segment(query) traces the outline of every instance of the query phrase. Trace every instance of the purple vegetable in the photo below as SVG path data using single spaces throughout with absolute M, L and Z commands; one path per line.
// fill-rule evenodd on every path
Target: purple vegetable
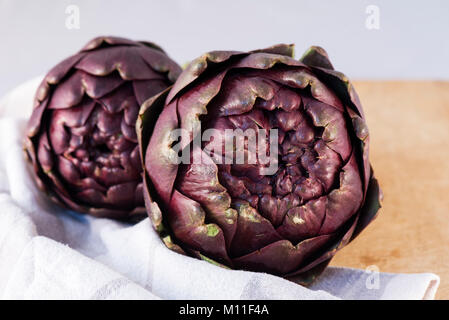
M 167 56 L 162 49 L 154 44 L 146 42 L 138 42 L 116 37 L 99 37 L 90 41 L 81 51 L 58 64 L 47 74 L 36 93 L 34 110 L 29 121 L 25 147 L 28 156 L 34 166 L 35 176 L 39 186 L 48 193 L 53 200 L 69 208 L 97 216 L 123 219 L 145 213 L 142 191 L 141 164 L 135 129 L 135 124 L 140 106 L 144 101 L 168 87 L 174 82 L 181 71 L 180 67 Z
M 293 45 L 279 45 L 267 49 L 248 52 L 215 51 L 205 54 L 192 62 L 180 76 L 172 88 L 146 101 L 141 109 L 137 127 L 144 167 L 144 195 L 149 216 L 167 246 L 180 252 L 231 268 L 266 272 L 308 283 L 323 270 L 335 253 L 353 239 L 375 216 L 380 207 L 379 198 L 380 191 L 368 160 L 369 135 L 360 102 L 351 84 L 344 75 L 334 70 L 324 50 L 318 47 L 311 47 L 299 61 L 292 59 Z M 204 141 L 195 145 L 195 138 L 210 129 L 223 135 L 226 129 L 278 130 L 277 170 L 267 175 L 265 169 L 268 165 L 257 161 L 253 163 L 228 164 L 223 161 L 224 140 Z M 189 161 L 178 163 L 173 162 L 180 150 L 191 150 Z M 169 133 L 181 128 L 188 132 L 177 140 Z M 243 150 L 247 156 L 254 151 L 245 145 Z M 196 156 L 201 156 L 201 162 L 191 160 Z

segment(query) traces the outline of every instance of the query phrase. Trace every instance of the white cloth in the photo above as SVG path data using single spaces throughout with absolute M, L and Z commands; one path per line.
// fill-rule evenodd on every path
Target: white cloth
M 135 225 L 130 225 L 107 219 L 96 218 L 61 209 L 48 201 L 37 188 L 31 175 L 31 169 L 24 159 L 22 144 L 26 122 L 32 108 L 32 99 L 40 79 L 35 79 L 17 88 L 0 101 L 0 298 L 7 299 L 213 299 L 433 299 L 439 284 L 439 277 L 433 274 L 398 274 L 376 273 L 344 268 L 328 268 L 310 289 L 275 276 L 261 273 L 227 270 L 208 263 L 178 254 L 167 249 L 153 230 L 148 218 Z

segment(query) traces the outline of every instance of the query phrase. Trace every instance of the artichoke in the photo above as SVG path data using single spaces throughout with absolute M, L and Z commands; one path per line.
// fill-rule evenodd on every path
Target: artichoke
M 174 82 L 181 71 L 180 67 L 166 55 L 162 49 L 153 43 L 132 41 L 127 39 L 115 37 L 99 37 L 90 41 L 81 51 L 58 64 L 47 74 L 37 90 L 33 112 L 28 124 L 25 146 L 26 153 L 34 167 L 35 177 L 39 187 L 48 193 L 51 199 L 71 209 L 97 216 L 123 219 L 145 215 L 145 211 L 142 190 L 141 163 L 135 128 L 135 124 L 140 106 L 144 101 L 168 87 Z
M 293 45 L 278 45 L 265 49 L 248 52 L 218 51 L 207 53 L 190 63 L 171 88 L 151 98 L 142 105 L 136 127 L 139 139 L 144 170 L 144 197 L 150 219 L 166 245 L 172 249 L 229 268 L 265 272 L 292 279 L 305 284 L 313 280 L 327 265 L 336 252 L 352 240 L 375 216 L 380 206 L 380 189 L 371 169 L 368 157 L 369 137 L 364 115 L 357 95 L 346 77 L 333 69 L 326 52 L 320 47 L 311 47 L 299 61 L 293 59 Z M 276 170 L 267 175 L 267 164 L 259 161 L 230 164 L 223 160 L 223 149 L 226 139 L 204 139 L 203 134 L 210 128 L 223 135 L 226 130 L 246 130 L 251 129 L 277 130 Z M 250 149 L 247 144 L 242 144 L 247 160 L 252 153 L 267 149 Z M 191 149 L 189 161 L 179 161 L 179 153 Z M 181 129 L 186 133 L 175 135 L 171 133 Z

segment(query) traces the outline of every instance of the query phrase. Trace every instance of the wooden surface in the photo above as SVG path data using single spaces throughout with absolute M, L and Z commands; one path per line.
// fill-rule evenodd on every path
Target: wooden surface
M 449 82 L 383 82 L 361 81 L 354 84 L 364 108 L 371 136 L 370 159 L 384 195 L 383 206 L 376 220 L 371 223 L 358 238 L 337 254 L 331 265 L 352 267 L 364 269 L 368 266 L 375 265 L 383 272 L 407 273 L 432 272 L 440 276 L 441 282 L 436 297 L 438 299 L 449 299 Z

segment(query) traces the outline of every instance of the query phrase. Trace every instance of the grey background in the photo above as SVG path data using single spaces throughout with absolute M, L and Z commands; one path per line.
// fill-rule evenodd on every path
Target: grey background
M 268 46 L 280 42 L 296 44 L 296 55 L 298 59 L 307 47 L 313 44 L 323 46 L 328 52 L 336 68 L 354 79 L 449 79 L 449 1 L 440 0 L 414 1 L 373 1 L 355 0 L 335 1 L 241 0 L 237 1 L 195 0 L 110 1 L 80 0 L 65 1 L 47 0 L 0 0 L 0 96 L 23 81 L 46 72 L 59 61 L 80 49 L 90 38 L 100 35 L 117 35 L 139 40 L 149 40 L 157 43 L 167 51 L 170 56 L 182 64 L 207 51 L 219 49 L 249 50 Z M 364 24 L 369 14 L 365 13 L 367 5 L 377 5 L 380 10 L 380 30 L 368 30 Z M 65 9 L 70 4 L 78 5 L 80 12 L 80 29 L 67 29 Z

